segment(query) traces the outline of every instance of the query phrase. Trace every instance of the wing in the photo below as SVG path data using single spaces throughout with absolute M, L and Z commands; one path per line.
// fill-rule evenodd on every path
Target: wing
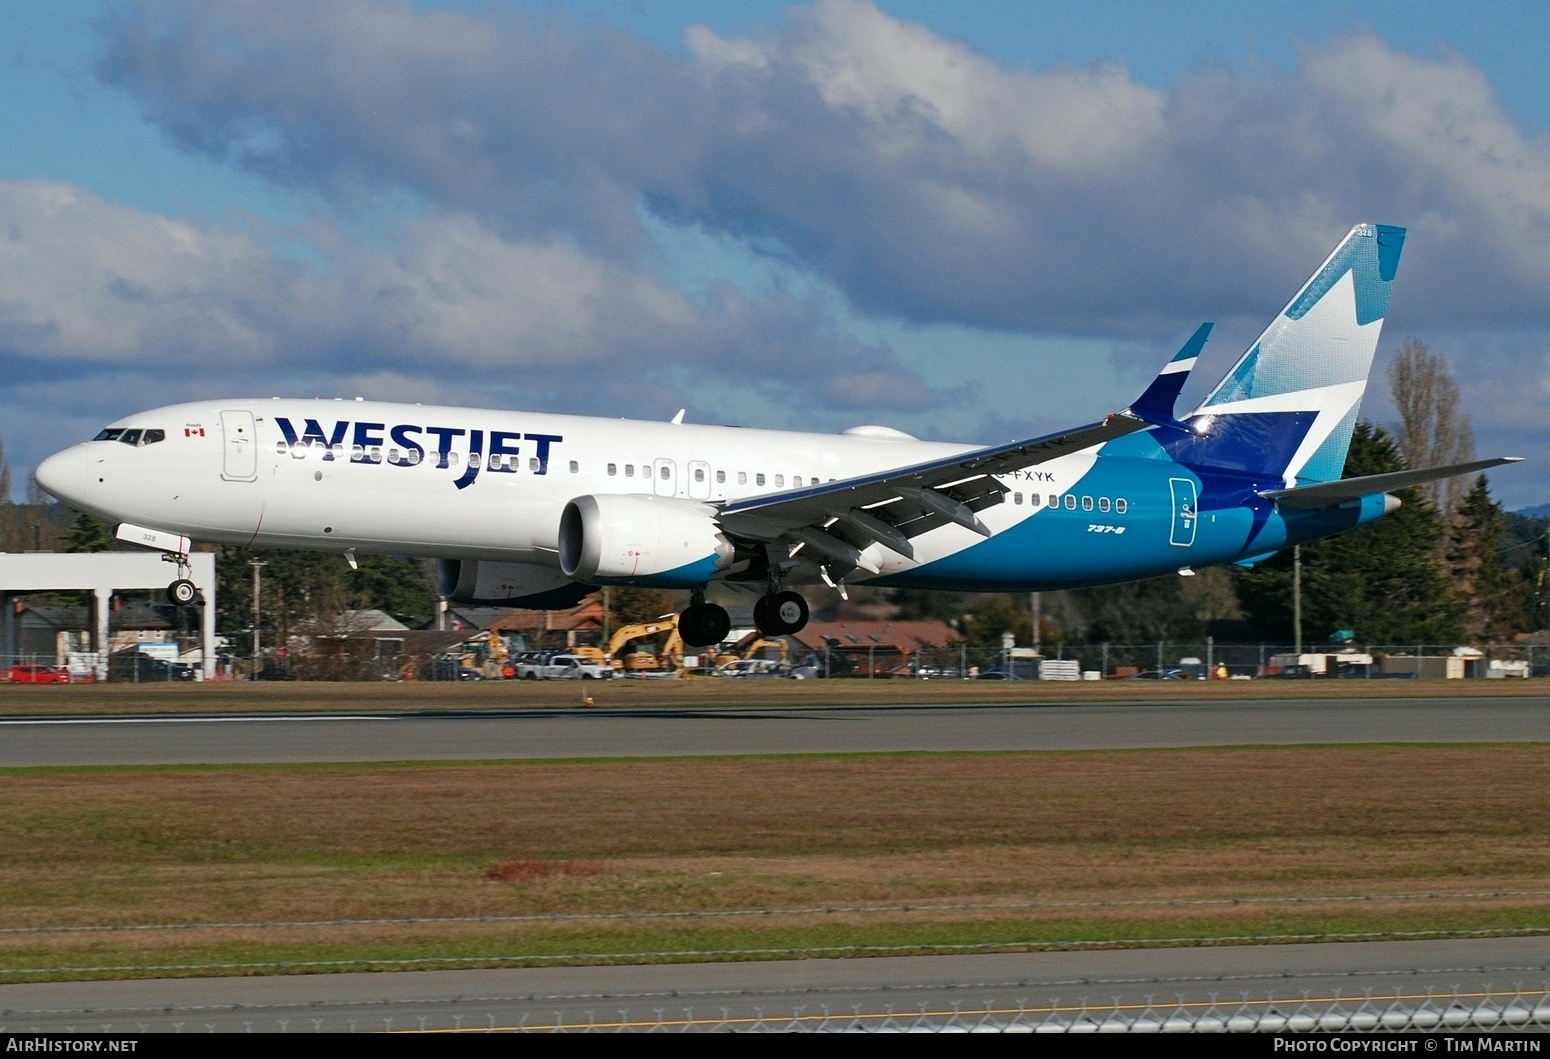
M 942 459 L 802 489 L 732 501 L 721 508 L 717 521 L 726 533 L 748 541 L 809 549 L 827 561 L 876 572 L 880 570 L 861 553 L 876 542 L 908 558 L 915 557 L 911 539 L 938 527 L 953 523 L 988 537 L 990 532 L 976 513 L 1002 502 L 1008 490 L 995 476 L 1060 458 L 1156 425 L 1182 429 L 1173 418 L 1173 405 L 1211 327 L 1207 324 L 1195 334 L 1134 405 L 1095 424 L 1037 438 L 973 450 Z

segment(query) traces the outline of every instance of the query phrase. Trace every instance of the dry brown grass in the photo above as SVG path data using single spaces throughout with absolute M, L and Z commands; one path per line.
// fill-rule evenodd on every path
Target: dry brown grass
M 329 946 L 333 951 L 496 941 L 505 948 L 541 945 L 583 922 L 590 938 L 682 928 L 665 919 L 264 926 L 325 921 L 782 910 L 736 930 L 915 931 L 1011 922 L 1102 934 L 1287 924 L 1454 922 L 1550 926 L 1550 747 L 1519 745 L 666 760 L 601 763 L 10 771 L 0 778 L 0 966 L 39 966 L 70 959 L 165 961 L 168 947 Z M 38 932 L 14 928 L 186 923 L 178 932 Z
M 62 686 L 0 685 L 0 716 L 59 715 L 430 710 L 496 710 L 582 707 L 583 694 L 594 696 L 600 709 L 665 707 L 845 705 L 936 703 L 1194 702 L 1320 698 L 1511 697 L 1550 697 L 1550 680 L 1194 681 L 1017 682 L 882 680 L 833 680 L 817 681 L 692 679 L 661 680 L 423 683 L 307 683 L 111 684 Z

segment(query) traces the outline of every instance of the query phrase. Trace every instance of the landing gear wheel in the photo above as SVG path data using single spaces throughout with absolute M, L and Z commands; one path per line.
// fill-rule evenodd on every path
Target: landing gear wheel
M 679 617 L 678 630 L 680 637 L 686 645 L 697 648 L 712 646 L 722 643 L 730 632 L 731 625 L 730 618 L 724 608 L 714 604 L 699 604 L 688 607 Z
M 198 595 L 197 587 L 191 580 L 180 578 L 169 585 L 167 591 L 167 598 L 174 606 L 187 606 L 194 603 Z
M 782 591 L 762 596 L 756 603 L 754 609 L 755 626 L 764 634 L 780 636 L 793 634 L 803 629 L 809 620 L 809 608 L 804 598 L 798 592 Z

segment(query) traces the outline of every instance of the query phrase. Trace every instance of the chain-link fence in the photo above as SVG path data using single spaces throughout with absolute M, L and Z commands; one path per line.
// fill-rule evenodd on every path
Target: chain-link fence
M 1479 648 L 1449 644 L 1303 645 L 1302 650 L 1285 643 L 1221 643 L 1210 640 L 1201 642 L 1133 644 L 1050 644 L 1040 649 L 960 646 L 903 651 L 885 646 L 847 648 L 831 646 L 812 660 L 830 677 L 950 679 L 1244 679 L 1253 678 L 1312 679 L 1519 678 L 1550 675 L 1550 644 L 1496 645 Z
M 1082 999 L 979 998 L 946 1006 L 896 1004 L 834 1008 L 821 1003 L 736 1009 L 723 1006 L 592 1007 L 567 1011 L 544 1010 L 540 1004 L 498 1005 L 424 1011 L 409 1002 L 383 1010 L 353 1010 L 342 1013 L 169 1010 L 143 1014 L 81 1013 L 7 1011 L 0 1021 L 0 1033 L 146 1034 L 151 1033 L 552 1032 L 1047 1033 L 1187 1033 L 1358 1034 L 1543 1032 L 1550 1029 L 1550 992 L 1517 988 L 1509 991 L 1463 992 L 1414 997 L 1250 998 L 1100 1003 Z

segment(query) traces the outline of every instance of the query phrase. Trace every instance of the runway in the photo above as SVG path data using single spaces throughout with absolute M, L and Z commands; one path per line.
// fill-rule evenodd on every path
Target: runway
M 1550 742 L 1550 696 L 1514 698 L 1323 699 L 1156 704 L 844 706 L 545 710 L 465 713 L 417 712 L 203 717 L 25 718 L 0 720 L 0 767 L 469 760 L 936 751 L 1015 751 L 1366 743 Z
M 1521 989 L 1541 1001 L 1550 981 L 1550 938 L 1514 937 L 1423 941 L 605 967 L 533 968 L 0 986 L 0 1030 L 93 1032 L 545 1028 L 786 1029 L 907 1028 L 911 1025 L 1068 1019 L 1084 1010 L 1209 1012 L 1215 1002 L 1239 1011 L 1289 1010 L 1302 1000 L 1415 1007 L 1431 996 L 1460 996 L 1464 1004 L 1504 1004 Z M 1199 746 L 1395 743 L 1550 742 L 1550 696 L 1520 698 L 1316 699 L 1195 704 L 931 705 L 534 710 L 468 713 L 399 712 L 247 717 L 26 718 L 0 720 L 0 764 L 6 767 L 351 761 L 541 759 L 848 752 L 1133 749 Z
M 1460 1001 L 1507 1007 L 1516 996 L 1541 997 L 1550 978 L 1550 937 L 1491 939 L 766 962 L 452 971 L 0 986 L 0 1032 L 309 1032 L 446 1030 L 865 1029 L 959 1026 L 1043 1025 L 1104 1016 L 1201 1018 L 1337 1010 L 1395 1011 Z

